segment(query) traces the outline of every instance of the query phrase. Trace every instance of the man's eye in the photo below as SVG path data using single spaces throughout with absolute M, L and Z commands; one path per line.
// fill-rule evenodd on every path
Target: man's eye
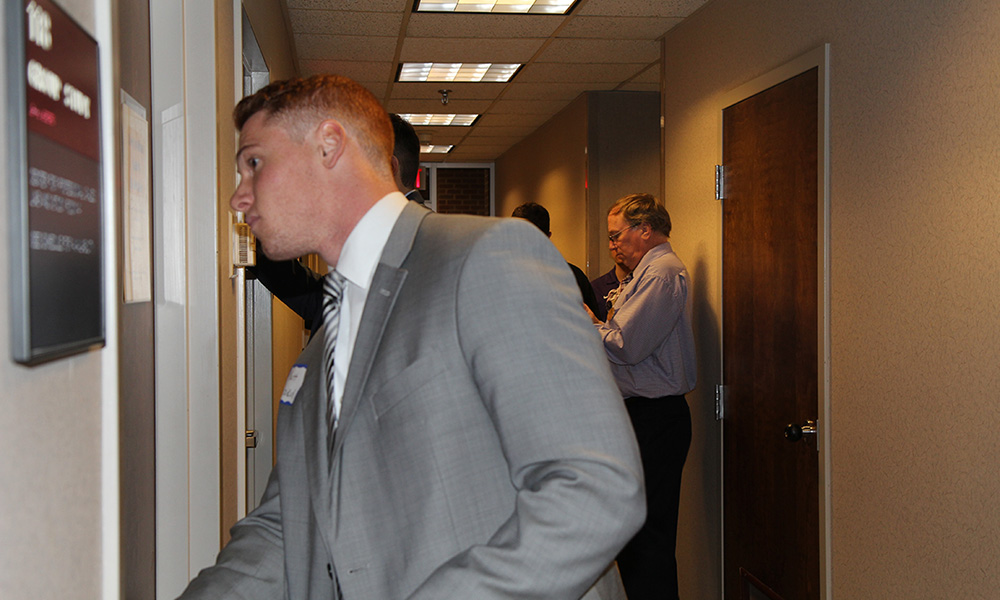
M 251 169 L 255 169 L 258 167 L 259 163 L 259 159 L 255 158 L 250 158 L 247 160 L 247 164 Z

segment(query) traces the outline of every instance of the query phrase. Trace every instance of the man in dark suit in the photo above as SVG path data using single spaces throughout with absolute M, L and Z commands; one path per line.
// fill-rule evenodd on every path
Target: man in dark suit
M 512 217 L 526 219 L 540 229 L 547 237 L 551 238 L 550 223 L 550 217 L 548 211 L 542 206 L 534 202 L 527 202 L 516 207 L 512 213 Z M 567 261 L 567 264 L 572 272 L 580 290 L 583 302 L 591 311 L 596 313 L 600 308 L 592 287 L 588 279 L 582 270 Z
M 398 189 L 403 192 L 407 199 L 426 206 L 425 201 L 420 192 L 416 187 L 416 181 L 419 169 L 419 161 L 420 143 L 419 138 L 411 124 L 397 114 L 390 114 L 394 135 L 394 147 L 392 161 L 392 167 Z
M 236 525 L 217 562 L 191 582 L 183 598 L 410 600 L 588 599 L 605 597 L 595 583 L 645 518 L 642 477 L 636 442 L 601 346 L 579 304 L 578 293 L 561 256 L 537 229 L 520 220 L 438 215 L 407 201 L 394 185 L 390 167 L 392 139 L 389 119 L 370 92 L 346 78 L 326 75 L 274 83 L 240 102 L 234 116 L 241 135 L 237 161 L 241 180 L 229 204 L 243 213 L 268 254 L 279 261 L 314 252 L 335 268 L 324 282 L 324 322 L 290 372 L 277 418 L 277 460 L 260 506 Z
M 593 311 L 600 322 L 607 319 L 609 309 L 613 305 L 622 282 L 630 272 L 620 261 L 617 255 L 612 251 L 612 258 L 615 262 L 614 267 L 605 274 L 593 279 L 590 283 L 596 298 L 598 309 Z

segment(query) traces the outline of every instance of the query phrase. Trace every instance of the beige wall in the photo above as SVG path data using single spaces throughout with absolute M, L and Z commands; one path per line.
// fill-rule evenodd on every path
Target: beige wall
M 536 202 L 546 208 L 550 214 L 553 243 L 569 262 L 586 270 L 586 206 L 587 196 L 584 184 L 586 176 L 587 108 L 586 95 L 581 95 L 562 111 L 524 140 L 515 145 L 497 160 L 495 166 L 495 215 L 507 217 L 519 205 L 526 202 Z
M 655 92 L 621 91 L 588 92 L 588 235 L 589 274 L 592 279 L 607 272 L 615 266 L 610 255 L 607 239 L 607 213 L 617 199 L 632 193 L 649 193 L 661 198 L 661 141 L 659 124 L 660 110 L 660 95 Z M 667 201 L 666 208 L 671 211 L 671 204 Z
M 0 598 L 36 598 L 97 599 L 102 593 L 102 402 L 105 353 L 115 353 L 113 349 L 91 351 L 28 368 L 12 362 L 10 348 L 10 259 L 6 234 L 0 246 L 0 409 L 0 516 Z M 90 35 L 95 35 L 95 3 L 82 0 L 59 3 Z M 8 182 L 8 130 L 6 117 L 0 127 L 0 181 Z M 8 232 L 9 209 L 6 200 L 0 210 L 0 231 Z M 6 93 L 0 99 L 0 114 L 8 114 Z M 0 35 L 0 45 L 7 48 L 6 29 Z M 5 64 L 0 64 L 0 72 L 9 78 Z M 116 556 L 109 547 L 108 556 Z
M 1000 319 L 995 298 L 1000 287 L 1000 204 L 996 199 L 999 120 L 995 90 L 1000 89 L 1000 56 L 994 51 L 1000 23 L 1000 4 L 990 0 L 908 2 L 903 0 L 713 0 L 689 20 L 667 34 L 664 44 L 666 196 L 674 199 L 675 247 L 689 266 L 703 298 L 698 322 L 702 371 L 697 392 L 696 437 L 717 441 L 715 424 L 706 420 L 712 389 L 718 381 L 719 255 L 719 209 L 713 198 L 712 168 L 719 156 L 719 113 L 725 93 L 828 41 L 831 45 L 831 302 L 832 579 L 835 598 L 994 598 L 1000 579 L 996 556 L 1000 547 L 1000 481 L 995 474 L 1000 457 L 998 357 L 1000 353 Z M 688 527 L 682 534 L 680 557 L 683 589 L 709 590 L 708 575 L 716 577 L 710 546 Z M 717 481 L 694 481 L 686 471 L 681 523 L 698 519 Z M 707 593 L 688 593 L 687 597 L 712 597 Z
M 499 157 L 496 162 L 496 192 L 495 215 L 508 217 L 516 206 L 526 202 L 538 202 L 550 212 L 552 241 L 568 261 L 581 268 L 593 279 L 613 267 L 605 240 L 607 210 L 616 199 L 630 192 L 647 192 L 658 195 L 660 190 L 659 96 L 655 92 L 595 91 L 582 94 L 537 130 Z

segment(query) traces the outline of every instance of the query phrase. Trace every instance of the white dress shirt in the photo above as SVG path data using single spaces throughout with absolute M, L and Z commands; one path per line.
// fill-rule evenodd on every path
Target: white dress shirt
M 408 201 L 401 192 L 393 192 L 380 199 L 362 218 L 351 232 L 344 244 L 335 270 L 345 278 L 345 288 L 339 315 L 339 329 L 334 354 L 334 409 L 338 417 L 353 349 L 372 279 L 391 231 Z

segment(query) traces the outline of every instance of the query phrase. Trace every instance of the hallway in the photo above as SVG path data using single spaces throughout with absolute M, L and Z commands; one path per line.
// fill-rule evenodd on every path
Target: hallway
M 710 0 L 651 42 L 656 68 L 635 73 L 630 87 L 590 91 L 659 94 L 654 165 L 636 159 L 625 144 L 605 153 L 603 179 L 595 177 L 598 132 L 622 127 L 614 118 L 594 120 L 594 97 L 576 91 L 531 112 L 524 103 L 510 108 L 505 119 L 531 121 L 496 144 L 477 142 L 451 162 L 491 168 L 495 215 L 540 196 L 552 212 L 556 247 L 594 277 L 609 265 L 594 231 L 608 196 L 641 179 L 664 198 L 676 226 L 671 242 L 688 264 L 694 283 L 699 385 L 690 396 L 694 436 L 683 484 L 678 551 L 682 599 L 722 598 L 721 426 L 716 419 L 716 386 L 721 384 L 721 204 L 715 198 L 714 165 L 721 163 L 721 111 L 739 88 L 829 43 L 826 127 L 830 146 L 818 182 L 830 201 L 820 218 L 821 280 L 819 421 L 823 469 L 820 556 L 824 598 L 990 598 L 999 583 L 1000 524 L 995 517 L 1000 436 L 995 427 L 1000 321 L 994 298 L 1000 286 L 1000 256 L 995 91 L 1000 85 L 1000 60 L 990 51 L 1000 30 L 1000 5 L 991 0 L 931 1 Z M 20 269 L 8 244 L 0 245 L 0 333 L 8 350 L 0 365 L 2 401 L 0 493 L 0 597 L 14 599 L 173 598 L 199 569 L 212 562 L 232 523 L 248 510 L 245 295 L 243 272 L 232 265 L 234 219 L 226 204 L 236 182 L 233 161 L 236 140 L 228 113 L 242 93 L 242 5 L 274 79 L 292 76 L 299 67 L 279 3 L 266 0 L 240 2 L 56 1 L 100 47 L 99 93 L 91 108 L 99 116 L 103 346 L 29 367 L 16 361 L 13 345 Z M 148 181 L 150 298 L 126 300 L 124 256 L 130 240 L 125 228 L 131 197 L 125 174 L 141 178 L 122 153 L 144 149 Z M 6 95 L 0 178 L 10 182 L 22 167 L 15 107 Z M 122 116 L 132 114 L 149 129 L 145 142 L 122 142 Z M 21 190 L 11 190 L 0 228 L 15 230 Z M 512 38 L 548 40 L 519 21 Z M 3 68 L 9 82 L 25 67 L 8 56 Z M 972 436 L 954 431 L 959 422 L 980 425 Z M 9 2 L 5 17 L 11 24 L 23 8 Z M 307 0 L 288 0 L 289 10 L 309 10 Z

